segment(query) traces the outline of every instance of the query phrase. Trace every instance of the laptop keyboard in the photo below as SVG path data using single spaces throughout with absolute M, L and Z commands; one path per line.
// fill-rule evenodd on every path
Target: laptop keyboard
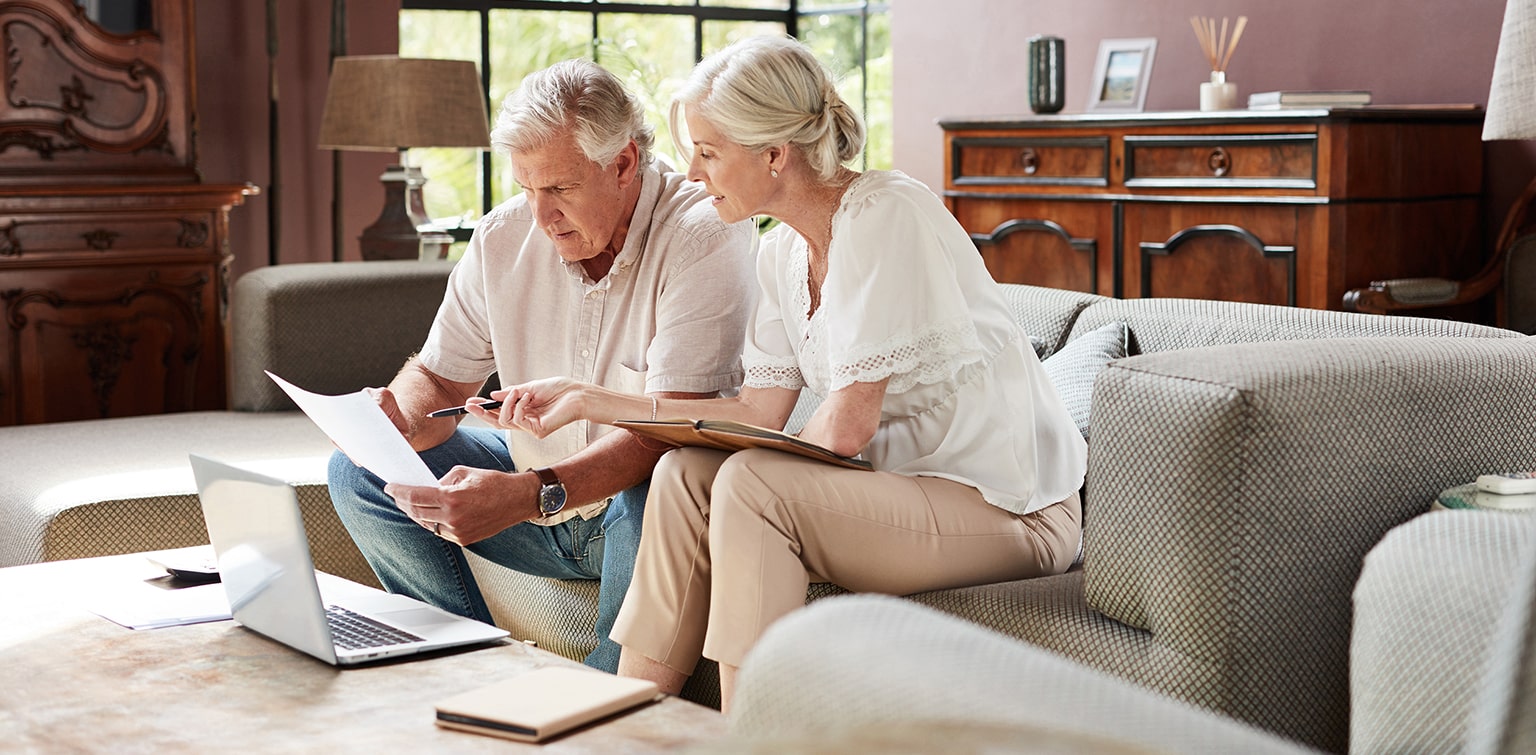
M 326 611 L 335 645 L 348 650 L 396 645 L 422 641 L 422 638 L 337 606 L 328 606 Z

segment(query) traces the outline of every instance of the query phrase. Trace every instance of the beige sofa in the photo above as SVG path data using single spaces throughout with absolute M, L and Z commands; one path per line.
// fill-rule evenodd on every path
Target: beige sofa
M 1116 300 L 1073 292 L 1009 285 L 1004 291 L 1023 329 L 1040 338 L 1048 369 L 1090 431 L 1084 568 L 1053 578 L 923 594 L 913 599 L 1178 698 L 1323 749 L 1343 750 L 1349 726 L 1348 672 L 1349 596 L 1365 554 L 1389 529 L 1425 511 L 1435 492 L 1492 468 L 1532 468 L 1536 456 L 1536 344 L 1518 333 L 1463 323 L 1194 300 Z M 259 374 L 266 367 L 312 390 L 336 393 L 384 383 L 421 342 L 441 294 L 448 267 L 409 262 L 292 265 L 253 272 L 237 282 L 233 296 L 232 411 L 0 429 L 0 458 L 18 461 L 19 477 L 0 479 L 0 565 L 205 542 L 184 460 L 187 450 L 269 466 L 300 485 L 320 566 L 363 582 L 373 580 L 331 511 L 322 481 L 328 444 Z M 519 638 L 579 660 L 595 645 L 596 583 L 533 578 L 479 562 L 474 565 L 497 621 Z M 707 703 L 716 698 L 712 663 L 704 663 L 684 695 Z M 1106 363 L 1118 343 L 1135 356 Z M 813 596 L 838 592 L 834 586 L 816 586 Z

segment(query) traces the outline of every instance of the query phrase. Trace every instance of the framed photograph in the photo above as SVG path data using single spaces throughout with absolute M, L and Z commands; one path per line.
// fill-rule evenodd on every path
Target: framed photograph
M 1087 110 L 1092 111 L 1112 111 L 1139 112 L 1143 111 L 1156 45 L 1156 38 L 1133 38 L 1129 39 L 1106 39 L 1101 41 L 1096 61 L 1091 96 Z

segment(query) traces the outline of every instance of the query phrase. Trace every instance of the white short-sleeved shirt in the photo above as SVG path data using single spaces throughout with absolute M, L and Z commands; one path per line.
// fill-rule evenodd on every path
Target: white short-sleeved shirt
M 708 393 L 736 391 L 741 381 L 740 353 L 743 335 L 757 294 L 752 272 L 756 230 L 750 222 L 723 224 L 703 187 L 653 161 L 640 172 L 641 193 L 622 248 L 605 278 L 591 282 L 579 264 L 563 262 L 548 236 L 538 228 L 522 194 L 498 206 L 480 220 L 463 257 L 450 276 L 447 292 L 419 357 L 422 366 L 456 382 L 480 382 L 496 371 L 503 386 L 554 376 L 566 376 L 632 394 L 670 391 Z M 525 432 L 508 432 L 509 448 L 518 469 L 539 468 L 571 456 L 614 428 L 581 420 L 540 440 Z
M 928 188 L 899 172 L 869 171 L 849 186 L 833 219 L 833 232 L 819 309 L 809 319 L 808 248 L 804 239 L 786 225 L 766 234 L 758 258 L 758 281 L 762 291 L 744 349 L 745 386 L 807 388 L 822 397 L 851 384 L 889 379 L 879 426 L 863 455 L 879 470 L 951 479 L 977 488 L 991 504 L 1018 513 L 1029 513 L 1066 498 L 1081 487 L 1086 469 L 1086 445 L 965 231 Z

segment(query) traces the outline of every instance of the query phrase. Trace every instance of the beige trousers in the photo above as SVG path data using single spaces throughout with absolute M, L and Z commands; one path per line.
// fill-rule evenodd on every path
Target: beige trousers
M 634 577 L 610 636 L 623 646 L 685 674 L 691 674 L 701 654 L 726 665 L 739 666 L 748 650 L 773 621 L 804 605 L 810 581 L 828 581 L 852 591 L 898 595 L 1056 574 L 1067 571 L 1075 557 L 1081 530 L 1081 505 L 1077 495 L 1026 516 L 989 505 L 975 488 L 945 479 L 846 469 L 775 451 L 757 449 L 733 453 L 686 447 L 665 454 L 653 472 Z

